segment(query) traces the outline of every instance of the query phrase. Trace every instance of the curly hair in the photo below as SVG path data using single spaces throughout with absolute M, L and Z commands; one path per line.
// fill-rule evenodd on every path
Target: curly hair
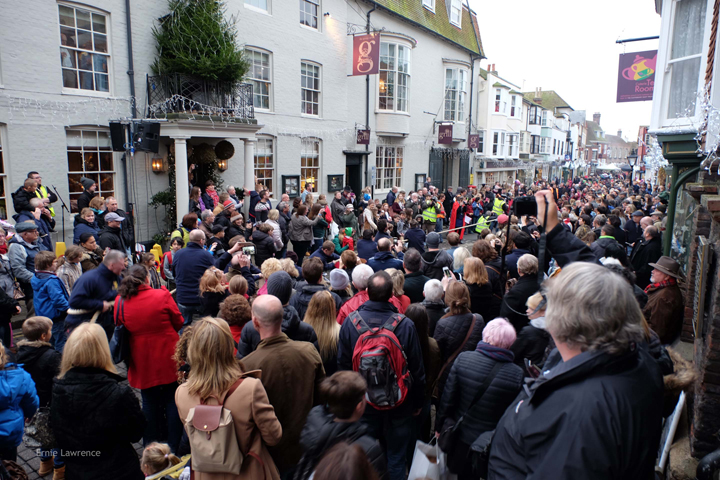
M 478 240 L 473 244 L 472 251 L 472 256 L 476 257 L 480 259 L 485 263 L 487 263 L 497 258 L 498 254 L 497 250 L 486 240 Z
M 219 316 L 225 320 L 230 326 L 238 326 L 242 328 L 247 322 L 251 320 L 252 316 L 251 308 L 249 303 L 243 295 L 236 294 L 228 296 L 220 305 Z

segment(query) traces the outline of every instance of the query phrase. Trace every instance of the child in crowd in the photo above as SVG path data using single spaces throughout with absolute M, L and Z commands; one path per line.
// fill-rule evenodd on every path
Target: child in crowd
M 350 250 L 354 250 L 353 231 L 352 227 L 346 227 L 344 230 L 344 237 L 342 240 L 341 245 L 342 247 L 346 247 Z
M 205 271 L 200 281 L 200 296 L 203 309 L 204 315 L 213 317 L 217 317 L 222 302 L 229 295 L 223 282 L 223 272 L 215 267 L 211 267 Z
M 52 332 L 53 323 L 51 319 L 41 316 L 37 316 L 26 319 L 22 326 L 23 335 L 25 339 L 18 344 L 17 361 L 30 376 L 35 383 L 40 408 L 49 408 L 52 397 L 53 378 L 59 374 L 62 355 L 54 349 L 50 343 Z M 42 452 L 40 468 L 37 474 L 44 476 L 54 471 L 53 480 L 59 480 L 64 478 L 65 469 L 64 462 L 59 451 L 54 450 L 54 457 L 48 452 Z
M 168 283 L 169 290 L 173 290 L 176 288 L 175 281 L 172 271 L 172 264 L 175 253 L 184 247 L 184 242 L 182 238 L 176 237 L 171 240 L 170 251 L 164 253 L 161 263 L 161 275 Z
M 64 256 L 59 259 L 58 264 L 57 275 L 62 281 L 70 296 L 75 282 L 82 275 L 82 268 L 80 263 L 84 253 L 83 248 L 77 245 L 72 245 L 67 248 Z
M 182 472 L 191 456 L 184 456 L 182 460 L 172 453 L 168 444 L 165 444 L 153 442 L 147 446 L 144 450 L 141 462 L 141 469 L 146 476 L 145 480 L 170 480 L 179 478 L 178 472 Z
M 153 253 L 143 253 L 141 257 L 141 263 L 146 266 L 149 272 L 150 280 L 150 286 L 154 289 L 158 289 L 162 287 L 161 279 L 160 275 L 158 271 L 158 264 Z
M 248 282 L 244 277 L 240 275 L 236 275 L 231 279 L 229 283 L 228 288 L 230 295 L 240 295 L 249 300 L 249 295 L 247 294 L 248 288 Z
M 341 229 L 336 237 L 333 238 L 333 242 L 335 246 L 335 253 L 339 255 L 343 252 L 348 249 L 348 245 L 343 245 L 346 237 L 345 230 Z
M 69 294 L 62 281 L 56 274 L 57 266 L 57 260 L 53 252 L 43 251 L 37 253 L 35 257 L 35 274 L 31 281 L 34 298 L 35 315 L 49 318 L 53 321 L 51 343 L 61 354 L 66 340 L 64 323 L 69 307 Z
M 220 307 L 220 318 L 224 319 L 228 324 L 234 340 L 236 344 L 240 341 L 242 328 L 251 320 L 252 316 L 251 308 L 249 302 L 244 296 L 235 294 L 228 297 L 223 302 Z

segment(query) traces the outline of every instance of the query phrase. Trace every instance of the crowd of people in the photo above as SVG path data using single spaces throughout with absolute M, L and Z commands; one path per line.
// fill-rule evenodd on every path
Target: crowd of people
M 314 193 L 310 184 L 293 201 L 284 193 L 277 204 L 263 184 L 251 191 L 192 187 L 187 211 L 160 260 L 150 253 L 134 254 L 132 220 L 112 198 L 98 199 L 92 180 L 83 179 L 72 245 L 57 259 L 49 233 L 54 227 L 53 195 L 44 188 L 36 171 L 13 196 L 18 217 L 11 240 L 0 234 L 0 459 L 14 462 L 27 421 L 34 431 L 51 430 L 54 441 L 40 449 L 40 475 L 72 479 L 190 478 L 203 479 L 407 479 L 417 441 L 438 443 L 446 452 L 448 469 L 460 478 L 649 478 L 653 473 L 663 420 L 673 399 L 662 380 L 679 369 L 666 348 L 680 333 L 684 308 L 679 283 L 683 281 L 682 266 L 660 251 L 668 199 L 665 189 L 622 178 L 596 178 L 437 190 L 430 180 L 416 192 L 392 188 L 384 200 L 372 198 L 369 188 L 357 195 L 348 187 L 328 197 Z M 14 345 L 10 321 L 19 310 L 24 301 L 29 315 L 22 325 L 23 341 Z M 143 440 L 144 454 L 139 459 L 131 444 Z M 115 365 L 126 364 L 128 387 Z M 534 212 L 520 212 L 519 205 L 533 204 Z

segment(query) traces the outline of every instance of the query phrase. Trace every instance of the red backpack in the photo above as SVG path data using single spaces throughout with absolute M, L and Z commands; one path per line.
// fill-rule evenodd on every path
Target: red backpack
M 401 405 L 406 399 L 412 384 L 412 380 L 407 363 L 407 358 L 399 341 L 393 332 L 405 317 L 400 314 L 393 314 L 385 324 L 377 328 L 369 328 L 357 311 L 352 313 L 349 318 L 353 325 L 360 335 L 355 345 L 352 358 L 353 370 L 361 374 L 366 381 L 368 386 L 366 397 L 369 404 L 379 410 L 389 410 Z
M 164 263 L 167 261 L 169 265 L 172 265 L 172 252 L 168 251 L 170 252 L 165 252 L 162 257 L 160 263 L 159 270 L 161 277 L 165 280 L 167 280 L 164 269 Z

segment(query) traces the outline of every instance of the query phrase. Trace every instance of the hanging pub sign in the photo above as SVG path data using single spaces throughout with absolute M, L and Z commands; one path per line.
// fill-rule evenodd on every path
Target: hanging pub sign
M 353 41 L 353 76 L 362 75 L 372 75 L 379 73 L 379 63 L 380 43 L 377 35 L 372 34 L 354 36 Z
M 617 96 L 617 102 L 631 102 L 652 100 L 655 80 L 655 75 L 657 56 L 657 50 L 637 52 L 620 55 L 619 60 Z
M 480 143 L 480 138 L 479 134 L 470 134 L 469 136 L 469 140 L 468 144 L 469 148 L 474 149 L 479 149 Z
M 438 144 L 451 144 L 453 136 L 453 125 L 439 125 L 438 130 Z
M 370 141 L 370 130 L 368 129 L 364 129 L 362 130 L 357 130 L 357 137 L 356 144 L 365 145 L 369 145 Z

